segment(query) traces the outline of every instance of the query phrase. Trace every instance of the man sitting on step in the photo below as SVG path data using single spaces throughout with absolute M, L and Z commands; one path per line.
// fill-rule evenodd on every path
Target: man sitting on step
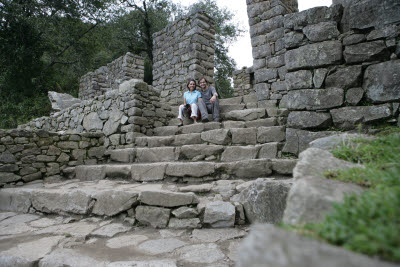
M 207 122 L 209 121 L 208 116 L 209 113 L 211 113 L 213 118 L 213 121 L 218 122 L 220 121 L 219 114 L 220 111 L 219 106 L 218 95 L 215 88 L 209 85 L 208 81 L 204 77 L 200 79 L 199 83 L 201 88 L 200 92 L 203 98 L 199 98 L 198 104 L 201 115 L 202 120 L 203 122 Z

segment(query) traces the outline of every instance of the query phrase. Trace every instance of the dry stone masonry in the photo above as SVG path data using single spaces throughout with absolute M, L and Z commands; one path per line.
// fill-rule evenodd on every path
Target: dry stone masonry
M 35 132 L 23 130 L 0 130 L 0 186 L 6 184 L 25 183 L 46 178 L 48 180 L 61 178 L 61 175 L 69 176 L 69 171 L 73 170 L 74 166 L 86 164 L 95 164 L 104 162 L 104 155 L 105 149 L 103 145 L 104 141 L 104 136 L 100 133 L 90 133 L 74 134 L 52 133 L 42 130 Z
M 248 68 L 244 67 L 240 70 L 237 70 L 233 72 L 234 92 L 234 96 L 241 96 L 256 92 L 254 90 L 254 73 L 252 68 Z
M 33 120 L 27 124 L 19 127 L 27 130 L 42 129 L 48 131 L 68 131 L 80 133 L 83 132 L 102 132 L 106 136 L 105 141 L 105 147 L 112 147 L 123 145 L 132 144 L 135 136 L 146 135 L 152 135 L 154 127 L 162 126 L 166 124 L 169 114 L 170 107 L 166 104 L 160 103 L 159 92 L 152 87 L 141 81 L 135 79 L 122 83 L 117 90 L 112 90 L 91 100 L 86 100 L 54 114 L 49 117 L 43 117 Z
M 79 85 L 79 98 L 83 100 L 90 100 L 97 96 L 100 96 L 111 90 L 117 89 L 120 84 L 131 79 L 139 79 L 143 80 L 144 76 L 144 59 L 141 57 L 128 52 L 127 54 L 100 68 L 92 72 L 90 72 L 81 77 Z
M 191 14 L 184 18 L 179 19 L 153 35 L 154 42 L 153 43 L 154 47 L 153 54 L 154 59 L 153 70 L 153 86 L 161 91 L 161 100 L 173 104 L 180 103 L 184 92 L 187 90 L 186 85 L 188 79 L 194 79 L 198 80 L 204 76 L 211 82 L 213 81 L 214 65 L 214 57 L 215 25 L 212 19 L 202 12 L 199 12 Z
M 396 1 L 335 1 L 345 3 L 344 7 L 339 4 L 328 7 L 318 7 L 292 14 L 284 3 L 265 1 L 247 1 L 253 50 L 255 78 L 255 87 L 259 100 L 266 99 L 278 100 L 280 108 L 286 108 L 290 111 L 287 122 L 286 143 L 283 152 L 298 154 L 314 139 L 336 133 L 330 130 L 352 130 L 362 124 L 367 126 L 377 123 L 399 123 L 400 76 L 398 75 L 400 68 L 399 52 L 400 18 L 400 4 Z M 384 11 L 390 9 L 390 14 Z

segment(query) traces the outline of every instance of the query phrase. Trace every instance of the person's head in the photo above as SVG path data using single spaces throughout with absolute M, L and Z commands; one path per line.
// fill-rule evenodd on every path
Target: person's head
M 189 91 L 193 91 L 196 90 L 197 85 L 195 80 L 194 79 L 190 79 L 187 84 L 187 87 Z
M 207 89 L 209 84 L 205 77 L 202 77 L 199 81 L 200 87 L 203 89 Z

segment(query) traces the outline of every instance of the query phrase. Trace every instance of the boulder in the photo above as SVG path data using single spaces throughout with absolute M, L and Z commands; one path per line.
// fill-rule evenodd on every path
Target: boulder
M 349 107 L 345 107 L 337 109 L 333 109 L 330 111 L 332 116 L 333 122 L 336 127 L 347 130 L 356 128 L 358 124 L 363 123 L 372 123 L 378 121 L 382 121 L 391 117 L 392 117 L 391 107 L 390 103 L 377 106 L 365 106 Z
M 287 122 L 287 126 L 291 128 L 302 129 L 325 129 L 329 127 L 332 123 L 331 115 L 328 113 L 313 112 L 305 111 L 294 111 L 289 114 Z
M 86 131 L 98 130 L 102 130 L 103 126 L 103 123 L 96 112 L 92 112 L 90 113 L 84 117 L 83 122 L 83 127 L 84 127 Z
M 318 267 L 322 266 L 327 267 L 345 266 L 350 267 L 373 267 L 377 266 L 386 267 L 393 267 L 396 265 L 381 261 L 331 245 L 299 235 L 293 232 L 286 231 L 279 227 L 269 224 L 259 224 L 252 227 L 249 234 L 243 241 L 238 249 L 238 259 L 236 263 L 237 267 L 259 266 L 272 267 Z
M 230 202 L 214 201 L 215 202 L 211 202 L 207 203 L 205 209 L 203 222 L 210 225 L 210 226 L 214 228 L 225 227 L 230 227 L 234 226 L 235 220 L 235 208 Z
M 59 93 L 52 91 L 48 91 L 48 96 L 50 100 L 52 108 L 52 111 L 57 112 L 72 106 L 72 105 L 77 104 L 82 102 L 82 100 L 75 98 L 72 96 L 68 94 L 63 93 Z
M 366 93 L 368 99 L 375 103 L 380 103 L 390 101 L 396 101 L 400 100 L 400 60 L 394 60 L 369 66 L 365 71 L 363 87 Z
M 287 224 L 299 224 L 320 222 L 331 212 L 335 203 L 340 203 L 344 201 L 345 196 L 353 194 L 359 194 L 363 192 L 363 189 L 359 186 L 354 184 L 331 180 L 314 176 L 301 176 L 301 179 L 295 181 L 288 195 L 286 208 L 284 212 L 283 222 Z M 315 174 L 322 176 L 320 172 Z M 312 172 L 311 170 L 306 173 Z
M 322 177 L 324 176 L 324 172 L 328 171 L 332 171 L 353 168 L 364 168 L 364 166 L 359 164 L 355 164 L 350 162 L 335 158 L 331 152 L 317 148 L 308 148 L 308 149 L 300 153 L 298 162 L 293 171 L 293 178 L 298 179 L 309 176 Z
M 258 222 L 279 223 L 282 219 L 286 204 L 286 199 L 291 186 L 292 181 L 276 181 L 269 179 L 263 179 L 259 178 L 247 188 L 243 190 L 235 200 L 243 205 L 246 216 L 250 223 Z
M 361 134 L 341 133 L 343 134 L 337 134 L 326 137 L 320 138 L 310 142 L 309 146 L 312 148 L 317 148 L 325 150 L 330 151 L 342 145 L 351 145 L 354 143 L 353 140 L 358 139 L 367 139 L 371 140 L 375 138 L 372 136 Z

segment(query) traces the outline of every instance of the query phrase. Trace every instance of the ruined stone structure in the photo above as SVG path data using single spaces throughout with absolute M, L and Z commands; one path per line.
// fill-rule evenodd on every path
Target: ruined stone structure
M 198 80 L 204 76 L 211 82 L 213 81 L 214 65 L 214 57 L 215 25 L 213 20 L 204 13 L 198 12 L 177 20 L 169 25 L 161 31 L 154 34 L 153 39 L 154 48 L 153 53 L 154 60 L 153 67 L 153 86 L 161 91 L 161 97 L 163 101 L 173 104 L 181 103 L 183 94 L 187 90 L 186 86 L 188 79 L 194 79 Z
M 254 90 L 254 73 L 252 68 L 243 67 L 241 70 L 237 70 L 233 72 L 233 79 L 234 87 L 233 85 L 234 92 L 234 96 L 241 96 L 256 92 Z
M 329 7 L 318 7 L 298 13 L 293 13 L 278 1 L 247 1 L 254 60 L 255 87 L 259 100 L 278 100 L 279 107 L 286 108 L 290 111 L 287 124 L 285 152 L 298 154 L 314 139 L 332 134 L 328 129 L 352 130 L 360 124 L 368 125 L 378 122 L 397 123 L 400 96 L 398 72 L 400 67 L 398 38 L 400 31 L 399 27 L 395 22 L 400 23 L 399 12 L 400 6 L 397 1 L 370 1 L 350 1 L 346 6 L 336 5 Z M 383 10 L 391 9 L 389 14 Z
M 79 98 L 83 100 L 89 100 L 94 98 L 94 97 L 102 95 L 111 90 L 119 89 L 118 88 L 120 84 L 131 79 L 139 79 L 143 80 L 144 76 L 144 59 L 141 57 L 128 52 L 128 53 L 122 56 L 110 63 L 92 72 L 90 72 L 81 77 L 79 85 Z
M 115 89 L 76 104 L 49 117 L 39 118 L 21 126 L 22 130 L 0 131 L 0 240 L 0 265 L 49 266 L 71 265 L 106 266 L 154 265 L 159 266 L 195 265 L 232 266 L 236 260 L 239 266 L 281 266 L 282 262 L 298 266 L 389 266 L 393 265 L 278 229 L 271 225 L 257 227 L 239 250 L 237 241 L 247 233 L 240 229 L 242 225 L 255 222 L 276 223 L 283 221 L 287 223 L 319 222 L 335 203 L 342 201 L 347 193 L 360 194 L 364 189 L 357 185 L 321 178 L 325 171 L 361 166 L 335 158 L 329 151 L 337 145 L 363 136 L 352 134 L 334 135 L 340 130 L 368 127 L 375 123 L 399 124 L 400 82 L 400 2 L 395 0 L 338 0 L 333 2 L 345 4 L 314 8 L 297 14 L 297 1 L 261 0 L 247 0 L 254 61 L 254 67 L 235 72 L 237 97 L 220 100 L 222 123 L 212 122 L 176 126 L 174 105 L 181 100 L 186 79 L 212 74 L 213 22 L 203 14 L 193 14 L 170 25 L 155 36 L 155 88 L 138 80 L 116 82 Z M 115 262 L 115 248 L 124 248 L 119 251 L 119 262 Z M 145 227 L 170 229 L 148 231 Z M 296 155 L 302 151 L 298 159 L 283 152 Z M 253 74 L 255 92 L 251 92 Z M 101 258 L 95 248 L 101 248 Z
M 145 135 L 152 135 L 155 127 L 166 125 L 169 118 L 170 108 L 168 105 L 161 103 L 159 95 L 160 93 L 153 88 L 142 81 L 133 79 L 122 83 L 117 90 L 112 90 L 91 100 L 87 100 L 56 113 L 49 117 L 43 117 L 35 119 L 25 125 L 19 125 L 20 129 L 30 130 L 39 129 L 49 131 L 66 131 L 79 133 L 86 132 L 101 132 L 105 135 L 105 139 L 104 143 L 105 147 L 114 147 L 124 145 L 132 144 L 135 136 Z

